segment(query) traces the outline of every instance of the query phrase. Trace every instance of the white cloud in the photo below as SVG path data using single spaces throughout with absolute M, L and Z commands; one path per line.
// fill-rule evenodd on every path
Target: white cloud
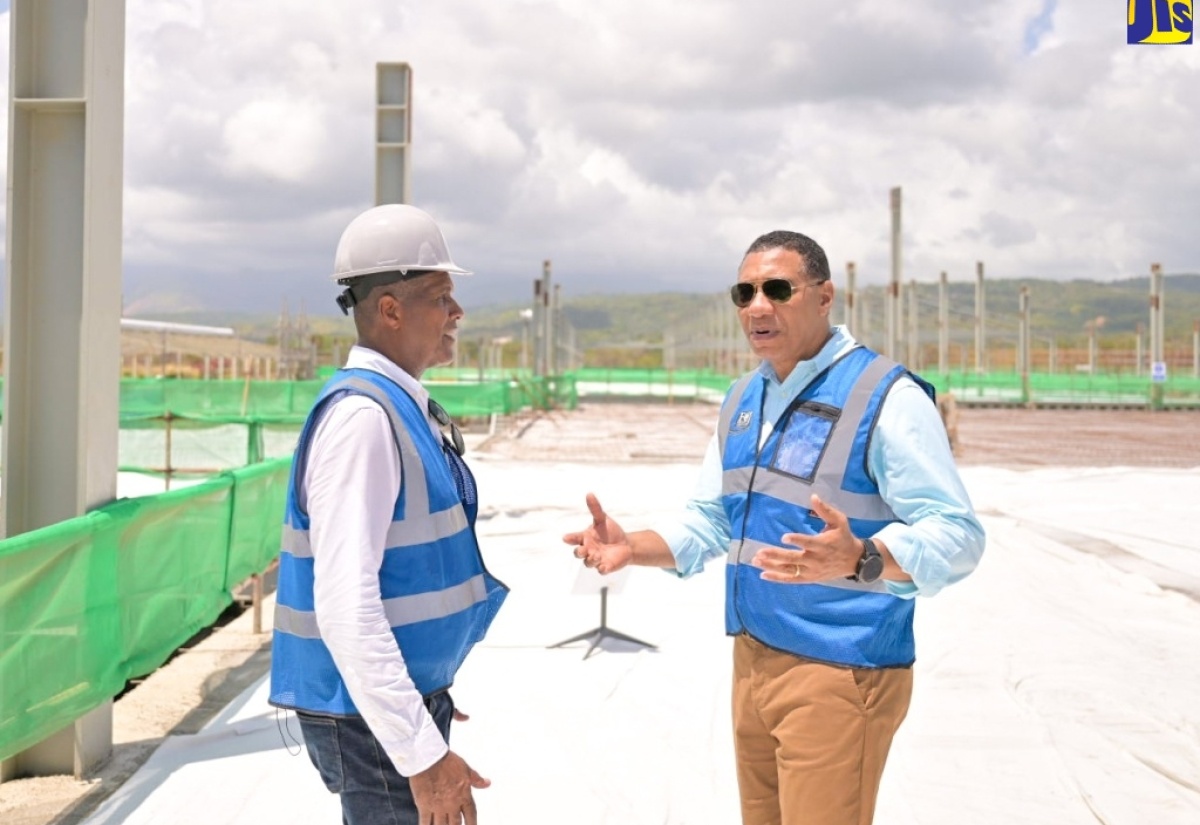
M 287 183 L 297 183 L 310 177 L 322 159 L 326 136 L 322 108 L 311 101 L 277 98 L 250 101 L 235 112 L 224 125 L 222 136 L 222 149 L 219 164 L 231 178 L 260 176 Z
M 978 259 L 996 276 L 1107 277 L 1141 274 L 1157 259 L 1170 271 L 1200 270 L 1200 167 L 1194 144 L 1200 129 L 1200 46 L 1132 47 L 1124 44 L 1123 12 L 1083 0 L 649 0 L 439 0 L 371 0 L 298 6 L 282 0 L 127 0 L 125 210 L 127 293 L 183 289 L 216 306 L 276 307 L 282 295 L 305 296 L 310 306 L 333 309 L 325 276 L 339 232 L 373 197 L 375 62 L 405 60 L 414 67 L 413 198 L 442 221 L 455 256 L 482 275 L 462 287 L 466 302 L 523 298 L 546 257 L 569 293 L 607 289 L 721 289 L 753 236 L 791 226 L 823 242 L 838 274 L 853 259 L 868 284 L 888 277 L 888 190 L 903 186 L 905 278 L 971 278 Z

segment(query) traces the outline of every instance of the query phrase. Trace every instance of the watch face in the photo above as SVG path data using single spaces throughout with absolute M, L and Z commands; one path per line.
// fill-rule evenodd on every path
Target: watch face
M 883 571 L 884 566 L 882 557 L 879 555 L 868 555 L 861 559 L 859 563 L 857 577 L 860 582 L 869 584 L 873 583 L 879 579 Z

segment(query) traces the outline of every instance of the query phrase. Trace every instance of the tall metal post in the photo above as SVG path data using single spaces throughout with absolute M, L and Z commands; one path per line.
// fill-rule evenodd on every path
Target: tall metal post
M 1144 324 L 1140 322 L 1136 324 L 1135 341 L 1135 375 L 1140 376 L 1143 374 L 1144 356 L 1143 342 L 1144 332 Z
M 985 324 L 985 299 L 984 266 L 983 262 L 977 262 L 976 271 L 975 306 L 975 372 L 982 375 L 985 370 L 985 349 L 986 345 Z
M 946 376 L 948 372 L 949 326 L 948 301 L 948 277 L 946 272 L 942 271 L 939 278 L 938 321 L 939 338 L 938 349 L 938 368 L 941 375 Z
M 873 328 L 873 321 L 870 310 L 870 306 L 866 300 L 866 292 L 864 289 L 860 294 L 858 310 L 859 318 L 859 326 L 862 331 L 863 340 L 868 340 L 874 346 L 878 346 L 878 337 Z
M 1150 292 L 1150 323 L 1152 375 L 1151 392 L 1151 408 L 1161 409 L 1163 402 L 1163 381 L 1157 377 L 1165 373 L 1166 367 L 1164 360 L 1164 322 L 1163 311 L 1164 289 L 1162 268 L 1160 264 L 1155 263 L 1151 265 Z
M 1088 372 L 1092 375 L 1096 374 L 1098 363 L 1098 341 L 1099 317 L 1086 322 L 1088 333 Z
M 551 330 L 552 334 L 551 338 L 552 346 L 550 357 L 551 374 L 557 375 L 564 371 L 566 362 L 562 338 L 564 326 L 562 322 L 561 293 L 561 284 L 554 284 L 552 296 L 552 309 L 551 316 L 553 320 Z
M 531 322 L 533 333 L 533 375 L 540 378 L 546 374 L 543 341 L 545 326 L 543 319 L 544 303 L 542 296 L 543 282 L 540 278 L 533 281 L 533 301 L 531 311 Z
M 857 312 L 858 304 L 858 298 L 856 278 L 856 266 L 854 262 L 847 262 L 846 266 L 847 280 L 847 291 L 845 304 L 846 308 L 846 323 L 852 335 L 861 340 L 862 332 Z
M 902 258 L 901 243 L 902 239 L 901 222 L 901 205 L 902 195 L 900 187 L 893 187 L 890 193 L 891 217 L 891 247 L 892 251 L 891 268 L 891 279 L 888 292 L 887 319 L 887 348 L 885 354 L 895 360 L 899 360 L 900 308 L 900 286 L 902 271 Z
M 1030 291 L 1028 286 L 1021 286 L 1019 294 L 1019 310 L 1020 318 L 1018 342 L 1018 366 L 1020 374 L 1022 402 L 1029 405 L 1032 400 L 1030 384 L 1031 361 L 1030 332 L 1031 323 L 1030 302 Z
M 412 86 L 412 72 L 409 64 L 403 62 L 393 63 L 376 63 L 376 86 L 377 96 L 376 119 L 376 135 L 375 204 L 411 203 Z
M 919 370 L 921 365 L 919 363 L 919 328 L 917 290 L 917 283 L 914 279 L 909 282 L 908 290 L 907 333 L 907 366 L 913 370 Z
M 1200 378 L 1200 320 L 1194 320 L 1193 329 L 1193 378 Z
M 533 315 L 533 310 L 527 308 L 520 311 L 520 317 L 522 321 L 522 340 L 520 362 L 520 368 L 523 375 L 530 370 L 530 331 Z
M 125 6 L 123 0 L 56 2 L 13 0 L 10 7 L 10 74 L 6 248 L 8 269 L 4 315 L 6 373 L 3 390 L 4 531 L 9 537 L 75 517 L 116 497 L 121 291 Z M 112 703 L 110 699 L 37 744 L 0 764 L 0 780 L 10 776 L 71 773 L 80 778 L 112 752 Z
M 542 357 L 544 370 L 543 374 L 549 376 L 554 374 L 554 324 L 551 282 L 551 262 L 548 258 L 543 264 L 542 287 L 541 291 L 542 303 L 542 313 L 541 318 L 544 325 L 542 343 L 543 350 Z

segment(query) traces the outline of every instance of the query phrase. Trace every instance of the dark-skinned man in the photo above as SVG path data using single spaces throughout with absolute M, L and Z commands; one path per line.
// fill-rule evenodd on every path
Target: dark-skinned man
M 478 821 L 472 790 L 490 784 L 448 747 L 451 719 L 464 720 L 447 692 L 473 644 L 482 639 L 508 590 L 485 569 L 474 531 L 478 502 L 473 477 L 462 458 L 462 435 L 418 381 L 426 369 L 453 360 L 462 309 L 453 297 L 453 276 L 471 274 L 453 263 L 442 233 L 429 215 L 413 206 L 394 204 L 370 208 L 347 225 L 337 248 L 333 278 L 345 288 L 336 300 L 344 313 L 352 311 L 358 339 L 343 368 L 323 387 L 298 440 L 287 499 L 273 642 L 271 703 L 296 711 L 310 758 L 330 791 L 338 794 L 347 825 L 473 825 Z

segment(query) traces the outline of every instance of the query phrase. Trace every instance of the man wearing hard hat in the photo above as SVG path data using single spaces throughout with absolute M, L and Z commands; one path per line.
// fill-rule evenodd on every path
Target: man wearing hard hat
M 452 276 L 471 274 L 453 263 L 440 229 L 427 213 L 408 205 L 392 204 L 372 208 L 350 222 L 337 247 L 334 278 L 345 289 L 336 299 L 345 314 L 352 311 L 358 337 L 345 366 L 323 388 L 299 436 L 288 490 L 274 628 L 270 702 L 296 712 L 310 757 L 330 791 L 339 794 L 345 823 L 356 825 L 477 822 L 472 790 L 490 784 L 448 747 L 450 719 L 464 720 L 447 691 L 472 646 L 482 639 L 508 591 L 484 566 L 474 529 L 478 503 L 474 478 L 462 458 L 463 440 L 454 424 L 418 381 L 427 368 L 453 360 L 462 309 L 454 299 Z

